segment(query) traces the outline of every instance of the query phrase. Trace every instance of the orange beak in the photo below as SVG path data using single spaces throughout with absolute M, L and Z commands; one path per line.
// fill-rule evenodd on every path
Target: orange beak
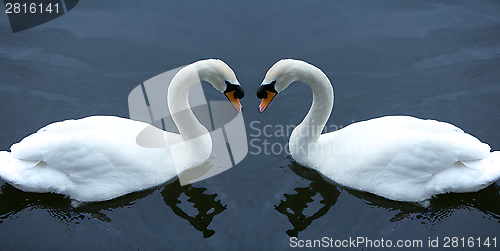
M 270 103 L 276 95 L 276 93 L 272 92 L 266 90 L 267 95 L 266 98 L 262 99 L 261 104 L 259 106 L 259 111 L 262 112 L 268 107 Z
M 235 91 L 231 91 L 231 92 L 224 93 L 224 94 L 228 99 L 236 110 L 239 112 L 243 111 L 242 110 L 242 106 L 239 99 L 234 97 L 235 95 L 234 96 Z

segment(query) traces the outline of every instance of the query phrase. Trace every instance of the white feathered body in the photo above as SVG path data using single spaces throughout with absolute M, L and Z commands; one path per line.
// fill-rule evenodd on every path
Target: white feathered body
M 407 116 L 387 116 L 366 121 L 354 123 L 340 130 L 320 135 L 316 144 L 308 147 L 304 146 L 304 152 L 296 151 L 291 154 L 301 164 L 316 169 L 328 178 L 340 184 L 359 190 L 370 192 L 393 200 L 406 201 L 422 201 L 430 198 L 434 195 L 450 192 L 471 192 L 480 190 L 500 178 L 500 152 L 490 152 L 489 145 L 482 143 L 476 138 L 464 132 L 459 128 L 447 123 L 430 120 L 425 120 Z M 297 141 L 298 137 L 292 134 L 290 145 Z
M 11 152 L 0 151 L 0 177 L 17 188 L 29 192 L 52 192 L 67 195 L 71 198 L 82 202 L 108 200 L 132 192 L 141 190 L 161 184 L 175 177 L 177 173 L 170 153 L 168 148 L 148 148 L 139 146 L 136 142 L 136 136 L 150 124 L 111 116 L 93 116 L 77 120 L 68 120 L 51 124 L 11 146 Z

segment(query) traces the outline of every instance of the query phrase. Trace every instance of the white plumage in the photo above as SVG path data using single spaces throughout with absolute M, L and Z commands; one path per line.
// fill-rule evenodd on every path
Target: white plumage
M 146 148 L 137 144 L 137 136 L 150 124 L 112 116 L 94 116 L 76 120 L 68 120 L 51 124 L 11 146 L 11 152 L 0 151 L 0 177 L 17 188 L 27 192 L 50 192 L 64 194 L 77 201 L 85 202 L 109 200 L 128 193 L 153 187 L 175 178 L 179 172 L 201 164 L 207 160 L 212 150 L 212 144 L 209 132 L 194 116 L 190 109 L 188 102 L 189 87 L 200 80 L 208 81 L 215 88 L 226 95 L 234 92 L 226 93 L 227 85 L 240 86 L 233 71 L 221 60 L 202 60 L 187 66 L 178 72 L 169 86 L 168 99 L 170 113 L 181 134 L 169 133 L 153 127 L 148 129 L 150 134 L 160 137 L 160 141 L 167 140 L 176 147 L 156 148 Z M 237 97 L 228 96 L 237 110 L 241 110 Z
M 93 116 L 77 120 L 68 120 L 51 124 L 41 129 L 36 133 L 29 136 L 11 147 L 11 152 L 0 152 L 0 176 L 15 187 L 27 192 L 51 192 L 69 195 L 73 199 L 84 202 L 108 200 L 124 194 L 144 189 L 161 184 L 176 176 L 177 174 L 168 148 L 145 148 L 136 144 L 136 136 L 150 124 L 112 116 Z
M 500 152 L 490 152 L 490 147 L 477 139 L 451 124 L 430 120 L 424 120 L 407 116 L 388 116 L 352 124 L 338 131 L 321 135 L 317 142 L 319 150 L 315 153 L 310 153 L 310 157 L 304 160 L 304 165 L 316 167 L 321 173 L 339 183 L 360 190 L 371 192 L 393 200 L 404 201 L 421 201 L 430 198 L 434 195 L 449 192 L 473 192 L 484 188 L 500 177 Z M 326 155 L 321 153 L 321 149 L 330 152 Z
M 335 132 L 320 134 L 330 115 L 333 105 L 333 90 L 329 80 L 321 70 L 305 62 L 294 60 L 280 60 L 269 70 L 261 86 L 260 95 L 263 99 L 260 110 L 264 110 L 275 95 L 287 88 L 290 83 L 298 80 L 310 85 L 313 92 L 313 103 L 306 117 L 293 131 L 289 141 L 291 155 L 298 163 L 317 170 L 326 177 L 340 184 L 359 190 L 373 193 L 394 200 L 419 202 L 430 198 L 435 195 L 450 192 L 472 192 L 480 190 L 500 178 L 500 152 L 490 152 L 490 147 L 476 138 L 464 132 L 459 128 L 447 123 L 420 119 L 408 116 L 388 116 L 355 123 Z

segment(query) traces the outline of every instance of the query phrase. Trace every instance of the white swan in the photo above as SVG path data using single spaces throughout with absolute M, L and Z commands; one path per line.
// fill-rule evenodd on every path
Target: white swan
M 240 98 L 245 94 L 230 67 L 220 60 L 202 60 L 187 66 L 178 72 L 172 80 L 168 90 L 168 101 L 170 113 L 181 135 L 162 131 L 158 134 L 180 143 L 176 148 L 181 156 L 175 156 L 175 167 L 173 157 L 167 148 L 145 148 L 138 145 L 136 139 L 139 133 L 150 124 L 112 116 L 93 116 L 76 120 L 68 120 L 48 125 L 11 147 L 11 152 L 0 151 L 0 177 L 20 190 L 41 193 L 50 192 L 68 195 L 71 199 L 81 202 L 103 201 L 112 199 L 128 193 L 145 189 L 167 182 L 177 175 L 176 167 L 188 168 L 200 165 L 208 158 L 212 150 L 211 138 L 206 128 L 199 122 L 191 111 L 188 102 L 188 92 L 190 87 L 201 79 L 211 83 L 214 88 L 226 95 L 236 109 L 241 112 Z
M 490 152 L 490 146 L 450 124 L 431 120 L 424 120 L 407 116 L 388 116 L 352 124 L 340 130 L 320 135 L 330 115 L 334 100 L 332 87 L 328 78 L 320 69 L 302 61 L 288 59 L 279 61 L 270 68 L 257 92 L 257 96 L 261 99 L 260 112 L 264 111 L 276 94 L 284 90 L 294 81 L 301 81 L 310 85 L 313 93 L 312 106 L 303 121 L 293 130 L 289 142 L 291 156 L 299 163 L 317 170 L 328 178 L 342 185 L 359 190 L 373 193 L 393 200 L 419 202 L 429 199 L 435 195 L 450 192 L 473 192 L 484 188 L 500 177 L 500 151 Z

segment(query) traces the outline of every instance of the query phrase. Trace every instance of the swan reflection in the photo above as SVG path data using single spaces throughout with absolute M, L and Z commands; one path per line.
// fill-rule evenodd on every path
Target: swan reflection
M 69 226 L 74 224 L 78 224 L 85 219 L 96 219 L 102 222 L 111 223 L 113 218 L 110 212 L 119 208 L 126 208 L 131 206 L 137 202 L 153 193 L 158 189 L 151 189 L 126 195 L 110 201 L 99 202 L 83 204 L 76 208 L 71 205 L 71 200 L 61 195 L 49 193 L 31 193 L 23 192 L 4 182 L 0 187 L 0 224 L 7 220 L 16 219 L 15 215 L 23 211 L 30 211 L 36 209 L 41 209 L 46 211 L 53 217 L 59 220 Z M 207 189 L 202 187 L 195 187 L 192 185 L 181 186 L 178 180 L 169 184 L 164 185 L 161 194 L 166 205 L 178 216 L 186 220 L 206 238 L 210 237 L 215 234 L 215 231 L 208 228 L 214 217 L 227 209 L 227 206 L 222 204 L 220 200 L 216 200 L 217 194 L 206 194 Z M 188 202 L 192 203 L 192 207 L 179 206 L 186 196 Z
M 305 179 L 312 181 L 309 186 L 304 188 L 300 187 L 294 188 L 295 194 L 284 194 L 286 199 L 281 201 L 279 205 L 275 206 L 275 209 L 287 217 L 294 228 L 285 232 L 292 237 L 298 237 L 298 233 L 304 230 L 315 220 L 325 215 L 336 202 L 338 197 L 340 194 L 336 187 L 328 183 L 321 178 L 320 174 L 313 170 L 304 167 L 293 161 L 287 166 L 295 173 Z M 314 202 L 318 195 L 322 198 L 319 202 L 322 206 L 311 215 L 309 217 L 305 211 L 312 207 L 308 206 L 309 203 Z
M 286 216 L 294 228 L 285 232 L 292 237 L 297 237 L 300 232 L 305 230 L 312 222 L 324 216 L 336 202 L 341 190 L 345 190 L 350 194 L 362 200 L 368 205 L 372 207 L 384 208 L 391 212 L 394 212 L 394 216 L 388 221 L 395 223 L 405 219 L 414 220 L 420 220 L 424 224 L 429 224 L 434 225 L 453 214 L 457 210 L 466 209 L 471 211 L 476 210 L 480 211 L 489 217 L 496 219 L 500 222 L 500 186 L 495 183 L 484 189 L 473 193 L 454 193 L 438 195 L 429 201 L 429 207 L 424 207 L 420 204 L 405 202 L 392 201 L 370 193 L 355 190 L 331 183 L 327 181 L 316 171 L 305 167 L 292 160 L 287 167 L 297 175 L 311 182 L 308 187 L 295 187 L 294 193 L 284 194 L 286 200 L 282 200 L 275 208 L 278 212 Z M 322 206 L 312 207 L 316 203 Z M 313 209 L 313 213 L 305 213 Z
M 477 192 L 467 193 L 452 193 L 439 195 L 433 198 L 426 203 L 427 207 L 425 207 L 420 203 L 399 202 L 386 199 L 373 194 L 359 191 L 347 188 L 344 188 L 348 193 L 362 200 L 367 204 L 373 207 L 384 208 L 396 214 L 389 220 L 394 223 L 406 219 L 415 219 L 422 220 L 424 224 L 429 223 L 433 225 L 450 216 L 457 210 L 466 209 L 472 211 L 473 209 L 480 211 L 486 215 L 500 221 L 500 186 L 494 183 L 484 189 Z
M 500 221 L 500 187 L 495 183 L 488 187 L 477 192 L 469 193 L 454 193 L 438 195 L 429 201 L 429 207 L 423 207 L 418 204 L 399 202 L 388 200 L 371 194 L 348 189 L 346 190 L 351 194 L 362 199 L 366 204 L 376 207 L 384 208 L 397 213 L 389 221 L 396 222 L 405 219 L 418 219 L 428 223 L 435 224 L 452 215 L 454 211 L 462 209 L 472 210 L 476 209 L 488 216 Z
M 175 214 L 182 218 L 187 220 L 195 229 L 201 232 L 205 238 L 210 237 L 215 234 L 215 230 L 208 229 L 208 225 L 212 222 L 213 218 L 227 209 L 227 205 L 223 205 L 220 200 L 216 200 L 217 194 L 205 194 L 206 188 L 198 188 L 191 185 L 180 186 L 178 182 L 176 182 L 178 185 L 164 189 L 161 193 L 165 202 L 172 210 Z M 188 202 L 194 203 L 193 207 L 197 209 L 198 213 L 195 215 L 191 215 L 181 209 L 179 205 L 182 201 L 178 198 L 184 193 L 188 198 Z

